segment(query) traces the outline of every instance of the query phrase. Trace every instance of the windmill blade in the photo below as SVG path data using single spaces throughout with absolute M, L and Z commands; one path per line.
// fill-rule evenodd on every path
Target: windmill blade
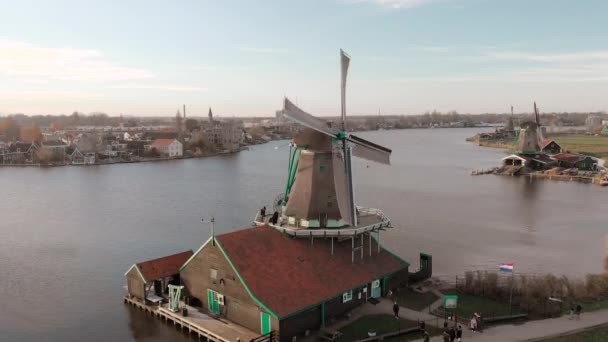
M 350 142 L 354 144 L 353 149 L 353 155 L 357 157 L 384 164 L 390 165 L 390 156 L 393 151 L 389 149 L 353 135 L 351 135 L 346 139 Z
M 340 52 L 341 72 L 341 108 L 342 130 L 346 132 L 346 109 L 345 105 L 346 101 L 346 87 L 347 75 L 350 62 L 350 58 L 341 48 Z
M 337 131 L 329 128 L 326 122 L 310 114 L 305 112 L 299 108 L 294 104 L 286 97 L 284 100 L 284 105 L 283 114 L 291 120 L 304 126 L 333 137 L 337 136 Z
M 350 225 L 354 224 L 353 196 L 351 189 L 350 182 L 353 180 L 348 176 L 347 167 L 347 162 L 346 157 L 342 149 L 338 145 L 334 145 L 334 149 L 332 155 L 332 165 L 336 196 L 337 201 L 342 221 L 343 221 Z

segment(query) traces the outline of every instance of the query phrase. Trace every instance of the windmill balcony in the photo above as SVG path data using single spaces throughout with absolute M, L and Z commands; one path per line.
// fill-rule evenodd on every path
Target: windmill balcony
M 349 225 L 337 227 L 310 227 L 315 225 L 310 221 L 284 216 L 280 216 L 278 222 L 274 224 L 270 222 L 272 215 L 261 216 L 259 212 L 255 215 L 254 222 L 255 226 L 267 225 L 285 234 L 295 237 L 339 237 L 356 236 L 368 232 L 376 232 L 387 228 L 391 228 L 390 220 L 380 209 L 357 206 L 357 226 L 355 227 Z

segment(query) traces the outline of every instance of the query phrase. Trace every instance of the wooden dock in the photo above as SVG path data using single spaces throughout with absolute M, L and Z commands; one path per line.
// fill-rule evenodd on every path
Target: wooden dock
M 155 317 L 168 324 L 172 323 L 184 333 L 188 333 L 189 336 L 200 341 L 221 342 L 249 341 L 255 338 L 259 335 L 243 327 L 227 322 L 222 321 L 203 314 L 194 308 L 187 306 L 188 312 L 188 316 L 184 317 L 180 313 L 176 313 L 169 310 L 162 305 L 147 305 L 136 299 L 125 296 L 123 302 L 141 310 L 150 315 Z

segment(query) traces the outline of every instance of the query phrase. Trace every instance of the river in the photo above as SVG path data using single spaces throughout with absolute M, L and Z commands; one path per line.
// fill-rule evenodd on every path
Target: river
M 255 212 L 283 190 L 286 174 L 288 150 L 283 142 L 271 142 L 240 153 L 207 158 L 150 163 L 81 167 L 31 168 L 0 168 L 1 209 L 0 230 L 0 297 L 3 303 L 0 318 L 0 341 L 142 341 L 187 340 L 170 328 L 122 304 L 125 282 L 124 273 L 132 263 L 200 246 L 209 237 L 209 227 L 201 223 L 201 217 L 216 217 L 216 234 L 249 226 Z M 608 190 L 595 185 L 487 175 L 471 177 L 470 170 L 496 166 L 505 152 L 468 143 L 464 140 L 478 131 L 471 129 L 433 129 L 366 132 L 363 137 L 393 149 L 391 167 L 357 160 L 354 169 L 357 204 L 380 208 L 392 219 L 394 228 L 382 235 L 384 245 L 412 262 L 412 268 L 418 267 L 418 252 L 433 254 L 435 275 L 452 276 L 471 269 L 497 269 L 500 262 L 514 262 L 516 272 L 550 272 L 575 277 L 602 270 L 608 221 Z

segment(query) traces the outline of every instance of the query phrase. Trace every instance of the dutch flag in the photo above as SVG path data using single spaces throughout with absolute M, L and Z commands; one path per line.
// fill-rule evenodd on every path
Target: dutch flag
M 514 268 L 513 263 L 502 263 L 500 266 L 500 271 L 505 272 L 513 272 Z

